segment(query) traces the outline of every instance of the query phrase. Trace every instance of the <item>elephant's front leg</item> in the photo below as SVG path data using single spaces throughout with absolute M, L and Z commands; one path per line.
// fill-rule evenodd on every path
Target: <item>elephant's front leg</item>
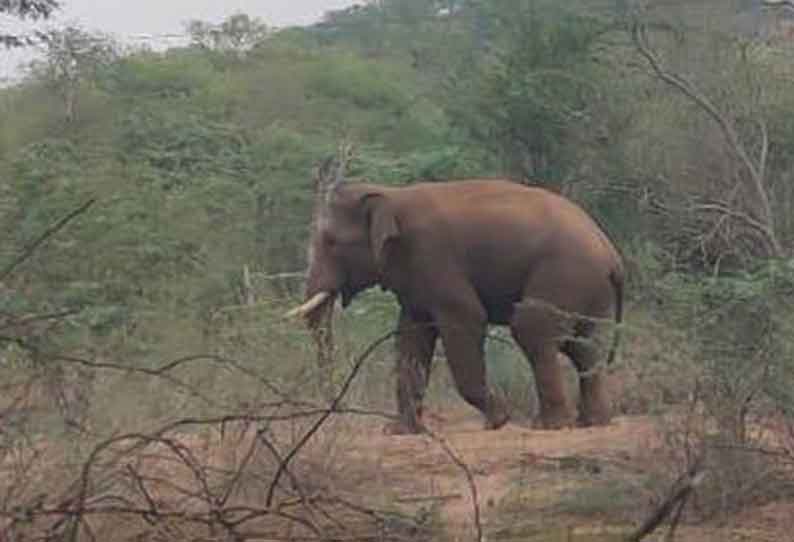
M 484 309 L 477 307 L 467 307 L 464 303 L 459 307 L 452 307 L 439 315 L 439 327 L 448 363 L 458 391 L 465 401 L 480 411 L 486 419 L 485 429 L 497 429 L 506 424 L 509 418 L 506 406 L 500 397 L 494 394 L 488 386 L 484 354 L 484 343 L 486 328 L 486 319 Z
M 421 420 L 423 400 L 429 378 L 432 361 L 438 334 L 437 328 L 431 322 L 418 322 L 413 320 L 403 311 L 400 316 L 397 340 L 397 400 L 399 420 L 386 426 L 384 431 L 388 434 L 416 434 L 424 430 Z

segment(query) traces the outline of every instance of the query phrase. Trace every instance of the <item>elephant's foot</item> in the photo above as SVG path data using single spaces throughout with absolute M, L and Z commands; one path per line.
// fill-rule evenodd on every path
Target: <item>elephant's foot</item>
M 540 418 L 534 421 L 531 425 L 532 428 L 538 430 L 557 430 L 577 427 L 576 418 L 566 419 L 556 419 L 548 420 Z
M 608 425 L 611 420 L 611 407 L 608 399 L 605 381 L 605 375 L 598 373 L 588 378 L 581 379 L 581 397 L 580 412 L 578 423 L 582 427 L 601 426 Z
M 495 430 L 499 429 L 505 425 L 510 419 L 509 415 L 505 414 L 505 415 L 499 418 L 486 420 L 484 427 L 485 430 Z
M 509 421 L 510 417 L 505 402 L 500 398 L 496 396 L 492 396 L 490 403 L 491 403 L 489 412 L 486 416 L 486 421 L 484 427 L 487 430 L 496 430 L 504 426 Z
M 609 425 L 611 421 L 611 417 L 608 411 L 603 411 L 598 410 L 594 411 L 583 411 L 576 423 L 581 427 L 592 427 Z
M 566 410 L 560 410 L 556 411 L 542 413 L 532 424 L 533 428 L 545 430 L 557 430 L 565 428 L 572 428 L 577 426 L 577 420 L 575 415 L 572 411 Z
M 398 420 L 385 424 L 383 428 L 383 433 L 390 436 L 403 435 L 414 435 L 428 432 L 424 425 L 417 421 L 413 422 L 407 422 L 403 420 Z

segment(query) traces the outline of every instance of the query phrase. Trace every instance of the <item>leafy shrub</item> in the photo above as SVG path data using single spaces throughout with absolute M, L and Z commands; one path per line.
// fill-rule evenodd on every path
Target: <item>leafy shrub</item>
M 402 111 L 408 106 L 408 97 L 399 86 L 398 74 L 377 64 L 363 61 L 351 55 L 328 56 L 317 63 L 309 79 L 309 89 L 313 92 L 337 101 L 347 101 L 362 109 L 376 109 L 380 111 Z
M 187 98 L 195 95 L 208 86 L 214 77 L 214 69 L 210 62 L 202 55 L 186 52 L 165 55 L 148 52 L 126 57 L 112 65 L 103 72 L 99 80 L 100 86 L 111 94 L 132 98 L 136 100 L 158 98 L 162 99 Z
M 118 133 L 117 153 L 120 163 L 138 168 L 148 166 L 151 170 L 148 176 L 153 182 L 159 182 L 164 190 L 184 188 L 186 184 L 204 181 L 212 174 L 230 177 L 245 177 L 250 175 L 249 155 L 244 135 L 233 125 L 208 119 L 196 114 L 183 111 L 174 111 L 170 108 L 159 107 L 155 109 L 138 109 L 127 115 L 122 121 Z

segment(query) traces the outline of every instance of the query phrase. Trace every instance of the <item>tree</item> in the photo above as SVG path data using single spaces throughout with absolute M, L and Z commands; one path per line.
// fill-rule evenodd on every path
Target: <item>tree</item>
M 243 13 L 237 13 L 229 17 L 219 24 L 213 24 L 195 19 L 187 24 L 187 31 L 190 35 L 193 44 L 201 48 L 224 52 L 231 52 L 239 59 L 243 58 L 247 52 L 267 37 L 269 30 L 268 26 L 258 18 L 253 18 Z
M 83 30 L 74 26 L 68 26 L 62 29 L 51 30 L 41 35 L 46 60 L 40 65 L 43 77 L 58 93 L 63 102 L 66 122 L 72 122 L 75 117 L 79 86 L 94 74 L 99 67 L 109 64 L 118 57 L 116 45 L 110 38 Z
M 611 29 L 608 23 L 590 15 L 588 11 L 569 6 L 562 7 L 551 2 L 529 2 L 525 0 L 508 0 L 500 3 L 476 2 L 466 7 L 465 17 L 471 28 L 467 51 L 461 55 L 446 84 L 446 94 L 457 97 L 447 103 L 449 115 L 465 128 L 470 136 L 502 158 L 508 175 L 534 181 L 540 178 L 553 183 L 568 176 L 579 160 L 575 154 L 582 146 L 580 140 L 592 131 L 598 116 L 593 113 L 603 92 L 597 48 L 600 38 Z
M 780 258 L 786 255 L 777 231 L 774 201 L 768 165 L 770 149 L 768 119 L 764 111 L 767 90 L 748 51 L 752 44 L 738 44 L 736 71 L 744 76 L 745 82 L 737 79 L 734 84 L 746 86 L 744 103 L 724 100 L 731 93 L 719 88 L 724 104 L 711 97 L 689 78 L 666 66 L 661 56 L 653 49 L 648 36 L 648 25 L 635 15 L 630 24 L 631 37 L 639 54 L 648 64 L 655 78 L 677 91 L 713 123 L 722 137 L 728 155 L 735 163 L 736 173 L 728 181 L 731 185 L 707 186 L 698 194 L 684 194 L 688 200 L 686 215 L 699 222 L 697 243 L 703 245 L 706 252 L 715 250 L 710 246 L 716 239 L 722 246 L 717 254 L 707 255 L 706 259 L 718 266 L 721 259 L 731 251 L 738 258 Z
M 54 11 L 60 8 L 60 2 L 57 0 L 0 0 L 0 15 L 4 15 L 24 20 L 35 20 L 46 19 L 50 17 Z M 4 45 L 8 48 L 25 46 L 34 44 L 36 40 L 33 36 L 27 35 L 28 36 L 0 31 L 0 45 Z

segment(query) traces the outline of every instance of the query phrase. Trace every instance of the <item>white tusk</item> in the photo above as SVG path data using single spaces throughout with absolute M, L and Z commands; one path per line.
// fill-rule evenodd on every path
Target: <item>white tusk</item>
M 291 310 L 285 314 L 285 318 L 291 318 L 297 316 L 306 316 L 326 301 L 331 295 L 331 293 L 326 291 L 321 291 L 313 296 L 313 297 L 303 304 Z

